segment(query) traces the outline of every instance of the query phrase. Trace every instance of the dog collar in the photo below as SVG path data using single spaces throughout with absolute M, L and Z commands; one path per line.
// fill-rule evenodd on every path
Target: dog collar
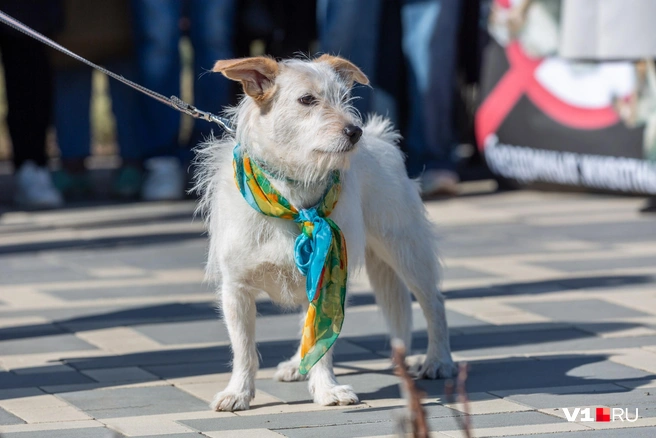
M 316 206 L 308 209 L 297 209 L 279 192 L 272 186 L 263 169 L 237 144 L 233 152 L 233 165 L 236 184 L 244 199 L 257 211 L 268 216 L 295 221 L 299 225 L 300 233 L 296 239 L 294 255 L 297 268 L 306 278 L 306 291 L 309 303 L 301 341 L 301 361 L 298 372 L 305 374 L 317 363 L 334 343 L 339 335 L 343 323 L 347 278 L 347 251 L 344 237 L 339 227 L 328 217 L 337 203 L 341 187 L 340 172 L 333 172 L 329 186 Z

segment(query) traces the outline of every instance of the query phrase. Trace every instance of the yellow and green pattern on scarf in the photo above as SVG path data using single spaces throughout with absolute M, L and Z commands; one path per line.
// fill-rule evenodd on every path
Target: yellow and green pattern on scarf
M 340 175 L 338 171 L 332 174 L 329 186 L 319 203 L 314 208 L 298 210 L 272 186 L 264 171 L 237 145 L 234 150 L 233 164 L 237 186 L 246 201 L 257 211 L 268 216 L 284 219 L 293 220 L 299 224 L 300 233 L 295 242 L 295 261 L 298 268 L 306 277 L 306 289 L 309 305 L 301 340 L 301 363 L 298 372 L 305 374 L 317 363 L 336 341 L 343 325 L 347 277 L 347 253 L 345 240 L 339 227 L 328 217 L 337 203 L 341 187 Z

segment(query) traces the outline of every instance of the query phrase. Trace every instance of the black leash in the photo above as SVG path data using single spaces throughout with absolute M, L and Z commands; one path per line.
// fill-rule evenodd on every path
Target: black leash
M 16 30 L 29 36 L 103 73 L 112 78 L 121 82 L 146 95 L 189 116 L 218 124 L 224 131 L 230 134 L 234 134 L 235 130 L 229 121 L 224 118 L 208 112 L 202 111 L 192 105 L 185 102 L 176 96 L 166 97 L 112 72 L 98 65 L 93 63 L 69 50 L 10 16 L 0 10 L 0 21 Z

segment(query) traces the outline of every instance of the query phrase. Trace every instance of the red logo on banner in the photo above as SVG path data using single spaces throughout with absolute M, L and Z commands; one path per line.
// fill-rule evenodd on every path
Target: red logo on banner
M 569 104 L 555 96 L 540 83 L 535 76 L 535 71 L 544 60 L 543 58 L 532 58 L 525 53 L 519 42 L 513 41 L 505 49 L 507 59 L 510 65 L 509 69 L 482 103 L 475 116 L 475 129 L 478 146 L 482 151 L 486 137 L 497 131 L 506 117 L 522 96 L 526 95 L 531 102 L 548 116 L 560 124 L 576 129 L 600 129 L 619 122 L 619 117 L 611 106 L 593 109 L 580 107 Z

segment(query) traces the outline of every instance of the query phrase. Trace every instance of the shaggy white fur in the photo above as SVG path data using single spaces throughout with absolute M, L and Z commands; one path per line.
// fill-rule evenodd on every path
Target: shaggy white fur
M 247 94 L 238 106 L 227 112 L 238 129 L 235 136 L 211 140 L 198 148 L 200 168 L 196 188 L 203 194 L 200 206 L 208 224 L 210 239 L 207 272 L 220 286 L 223 316 L 229 332 L 234 356 L 232 376 L 227 387 L 216 395 L 211 405 L 214 410 L 247 410 L 255 392 L 254 379 L 259 364 L 255 341 L 256 297 L 263 290 L 274 301 L 286 306 L 307 306 L 305 279 L 296 268 L 293 257 L 294 241 L 299 232 L 298 225 L 292 221 L 264 216 L 247 204 L 236 187 L 232 166 L 232 151 L 237 142 L 253 157 L 266 163 L 286 178 L 272 179 L 272 183 L 296 208 L 309 208 L 316 204 L 327 186 L 327 175 L 336 168 L 342 171 L 342 192 L 331 217 L 343 232 L 347 245 L 350 273 L 364 266 L 394 338 L 401 340 L 409 350 L 411 339 L 411 291 L 417 299 L 427 321 L 429 343 L 425 360 L 417 371 L 418 376 L 428 378 L 453 377 L 456 369 L 451 357 L 443 297 L 438 288 L 439 265 L 433 228 L 428 219 L 416 184 L 407 177 L 402 154 L 397 145 L 399 137 L 388 120 L 374 116 L 364 125 L 362 137 L 353 145 L 344 130 L 347 125 L 362 126 L 359 116 L 350 104 L 349 92 L 354 81 L 366 83 L 367 79 L 357 67 L 343 59 L 326 55 L 313 61 L 291 60 L 278 62 L 262 57 L 218 62 L 215 69 L 230 78 L 241 81 Z M 358 403 L 358 398 L 350 386 L 337 384 L 332 368 L 332 355 L 330 351 L 309 373 L 309 387 L 316 403 L 326 405 Z M 282 381 L 302 380 L 298 367 L 299 353 L 280 365 L 275 378 Z

